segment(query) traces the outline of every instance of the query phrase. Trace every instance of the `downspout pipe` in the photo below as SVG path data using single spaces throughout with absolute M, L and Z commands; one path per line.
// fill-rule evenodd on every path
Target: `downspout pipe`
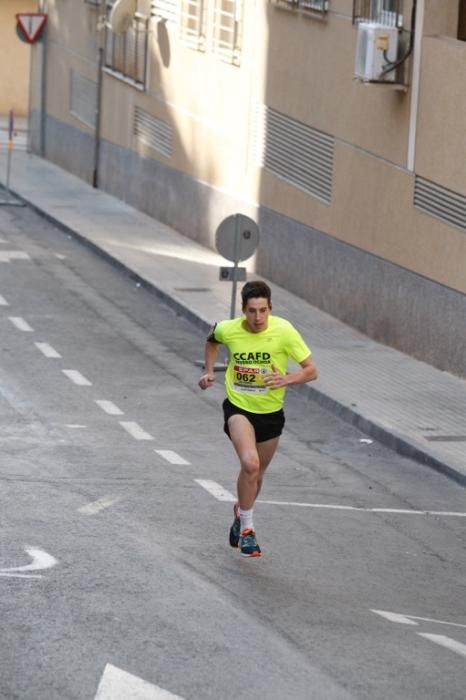
M 414 172 L 415 168 L 415 156 L 419 99 L 421 71 L 421 61 L 424 20 L 425 0 L 417 0 L 416 17 L 416 31 L 413 50 L 412 81 L 408 142 L 407 167 L 409 171 Z
M 97 26 L 98 48 L 97 75 L 97 85 L 96 108 L 94 138 L 93 171 L 92 172 L 92 186 L 97 189 L 99 185 L 99 167 L 100 155 L 101 133 L 102 95 L 103 77 L 104 51 L 106 12 L 106 0 L 100 0 L 99 16 Z

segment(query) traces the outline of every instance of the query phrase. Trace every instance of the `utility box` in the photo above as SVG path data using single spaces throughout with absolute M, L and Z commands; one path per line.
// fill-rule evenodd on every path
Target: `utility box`
M 358 27 L 355 68 L 355 77 L 365 82 L 384 82 L 393 83 L 397 81 L 397 69 L 387 72 L 383 72 L 397 61 L 399 44 L 399 30 L 395 27 L 372 22 L 359 22 Z

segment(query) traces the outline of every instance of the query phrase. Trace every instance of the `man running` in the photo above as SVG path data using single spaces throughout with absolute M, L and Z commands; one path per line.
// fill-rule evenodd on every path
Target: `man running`
M 286 386 L 308 382 L 317 379 L 317 369 L 311 358 L 311 351 L 293 325 L 285 319 L 272 315 L 271 290 L 264 281 L 250 281 L 245 284 L 241 291 L 243 317 L 219 322 L 214 325 L 206 341 L 205 350 L 205 372 L 199 380 L 199 387 L 204 390 L 212 386 L 215 380 L 214 367 L 220 344 L 227 346 L 230 357 L 225 376 L 225 384 L 227 397 L 223 403 L 224 419 L 224 430 L 231 440 L 240 461 L 240 471 L 237 482 L 238 501 L 234 506 L 234 521 L 230 531 L 230 546 L 240 549 L 242 556 L 253 557 L 261 556 L 261 550 L 257 542 L 253 521 L 253 507 L 261 488 L 264 473 L 276 450 L 285 421 L 283 409 Z M 286 373 L 289 357 L 302 367 L 298 370 Z

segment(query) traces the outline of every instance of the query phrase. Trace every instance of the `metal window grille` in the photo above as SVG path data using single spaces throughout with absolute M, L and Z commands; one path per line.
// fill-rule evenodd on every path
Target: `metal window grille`
M 256 114 L 256 123 L 254 144 L 256 161 L 260 166 L 280 179 L 329 204 L 332 196 L 334 149 L 334 140 L 332 136 L 311 127 L 265 105 L 259 105 Z
M 181 39 L 190 46 L 198 50 L 205 50 L 205 36 L 206 10 L 207 0 L 181 0 L 180 15 L 180 29 Z
M 313 14 L 317 13 L 322 14 L 326 14 L 328 11 L 328 0 L 299 0 L 299 9 L 305 12 L 309 12 Z
M 241 54 L 242 21 L 243 9 L 243 0 L 216 0 L 214 10 L 213 39 L 213 50 L 225 60 L 239 66 Z
M 279 8 L 293 10 L 298 8 L 299 0 L 272 0 L 272 3 Z
M 84 0 L 85 3 L 95 7 L 99 7 L 100 3 L 100 0 Z
M 124 34 L 114 34 L 107 24 L 105 41 L 104 62 L 105 68 L 117 77 L 120 77 L 145 89 L 146 84 L 146 73 L 148 46 L 148 18 L 137 13 L 130 28 Z
M 323 15 L 327 13 L 329 8 L 329 0 L 272 0 L 275 5 L 282 8 L 292 10 L 299 10 L 305 13 Z
M 153 16 L 170 22 L 177 23 L 178 19 L 179 1 L 177 0 L 152 0 L 151 5 L 151 16 Z
M 97 82 L 84 77 L 72 69 L 70 72 L 70 113 L 76 118 L 91 128 L 95 128 L 97 104 Z
M 388 26 L 394 26 L 400 28 L 403 26 L 403 0 L 353 0 L 353 25 L 362 22 L 376 22 Z

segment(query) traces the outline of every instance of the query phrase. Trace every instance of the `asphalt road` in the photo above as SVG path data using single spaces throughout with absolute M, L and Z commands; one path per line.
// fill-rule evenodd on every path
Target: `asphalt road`
M 464 490 L 449 479 L 366 440 L 364 435 L 292 390 L 288 393 L 286 430 L 255 510 L 255 524 L 264 557 L 247 561 L 227 545 L 237 467 L 233 451 L 222 431 L 222 381 L 206 393 L 196 388 L 204 340 L 199 331 L 127 276 L 25 208 L 0 211 L 0 700 L 142 700 L 197 699 L 386 700 L 464 700 L 466 640 L 464 581 Z

